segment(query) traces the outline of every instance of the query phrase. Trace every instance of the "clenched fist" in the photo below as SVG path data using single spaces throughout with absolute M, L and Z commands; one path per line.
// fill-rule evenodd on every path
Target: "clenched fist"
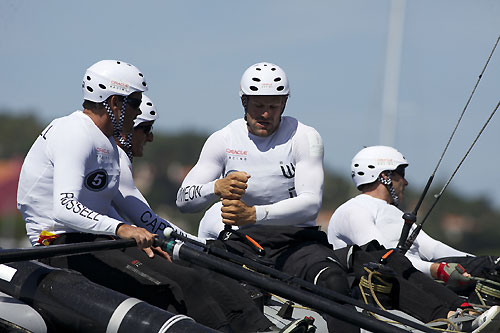
M 247 182 L 250 177 L 246 172 L 237 171 L 229 174 L 225 177 L 216 181 L 214 187 L 214 193 L 223 199 L 239 200 L 245 192 L 247 187 Z

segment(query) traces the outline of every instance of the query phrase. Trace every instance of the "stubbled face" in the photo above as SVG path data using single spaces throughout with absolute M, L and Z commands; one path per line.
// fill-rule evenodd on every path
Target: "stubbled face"
M 135 157 L 142 157 L 145 144 L 154 140 L 154 136 L 152 130 L 152 126 L 155 121 L 147 121 L 149 122 L 144 122 L 135 127 L 133 131 L 132 142 L 131 141 L 132 149 L 132 155 Z
M 281 115 L 283 112 L 286 104 L 287 96 L 255 96 L 248 96 L 246 114 L 247 125 L 249 132 L 257 136 L 266 137 L 274 133 L 278 129 L 281 119 Z
M 399 199 L 399 203 L 403 201 L 403 199 L 405 189 L 408 184 L 407 180 L 405 179 L 405 175 L 404 168 L 398 167 L 397 169 L 392 172 L 392 176 L 391 177 L 393 185 L 393 187 Z
M 131 133 L 133 128 L 134 123 L 133 123 L 136 118 L 141 112 L 139 107 L 142 99 L 142 92 L 134 92 L 128 96 L 127 100 L 127 104 L 125 110 L 125 115 L 123 123 L 122 132 L 126 134 Z

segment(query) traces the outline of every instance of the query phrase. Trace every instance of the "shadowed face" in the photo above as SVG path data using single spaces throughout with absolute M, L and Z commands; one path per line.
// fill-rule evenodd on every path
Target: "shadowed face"
M 144 122 L 135 127 L 132 138 L 132 155 L 135 157 L 142 157 L 145 144 L 154 140 L 154 136 L 152 130 L 152 128 L 154 121 L 147 121 L 149 122 Z
M 133 129 L 134 121 L 141 112 L 139 107 L 141 103 L 142 97 L 142 92 L 134 92 L 127 97 L 127 103 L 125 110 L 125 114 L 123 122 L 122 133 L 126 134 L 131 133 L 132 129 Z
M 392 178 L 393 187 L 399 199 L 399 202 L 402 202 L 405 189 L 408 184 L 407 180 L 405 178 L 405 167 L 401 166 L 398 166 L 398 168 L 394 170 L 393 169 L 391 180 Z
M 272 134 L 278 129 L 281 119 L 281 115 L 283 112 L 286 104 L 287 96 L 248 96 L 246 114 L 247 125 L 249 132 L 257 136 L 266 137 Z

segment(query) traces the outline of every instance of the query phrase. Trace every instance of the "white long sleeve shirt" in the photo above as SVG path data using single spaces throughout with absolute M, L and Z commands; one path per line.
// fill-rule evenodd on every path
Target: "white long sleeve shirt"
M 305 125 L 290 117 L 282 117 L 278 131 L 267 137 L 259 137 L 249 133 L 244 119 L 235 120 L 209 137 L 204 146 L 197 163 L 185 178 L 178 192 L 177 205 L 182 212 L 193 212 L 202 210 L 219 199 L 214 193 L 214 181 L 234 171 L 244 171 L 252 177 L 247 182 L 248 187 L 242 199 L 248 206 L 256 206 L 256 224 L 274 224 L 302 226 L 313 226 L 321 205 L 324 178 L 323 169 L 323 145 L 321 137 L 315 129 Z M 208 210 L 200 223 L 199 237 L 215 238 L 224 227 L 222 222 L 220 200 Z
M 36 244 L 42 231 L 58 234 L 70 232 L 84 232 L 114 235 L 120 221 L 107 216 L 112 200 L 118 192 L 120 172 L 118 149 L 112 137 L 107 137 L 86 114 L 80 111 L 76 111 L 68 116 L 56 119 L 40 134 L 28 153 L 22 167 L 18 186 L 17 205 L 26 223 L 27 234 L 32 246 Z
M 118 194 L 113 198 L 113 211 L 110 215 L 118 219 L 140 227 L 144 228 L 150 232 L 158 235 L 159 237 L 164 238 L 163 230 L 169 227 L 189 238 L 204 243 L 205 241 L 187 233 L 173 223 L 162 218 L 158 215 L 150 208 L 149 204 L 145 198 L 135 185 L 132 170 L 132 164 L 128 156 L 122 148 L 118 147 L 120 159 L 120 166 L 121 168 Z
M 402 217 L 404 213 L 396 207 L 382 200 L 363 193 L 340 206 L 331 217 L 328 228 L 328 240 L 336 248 L 341 248 L 352 244 L 363 245 L 374 239 L 387 248 L 395 248 L 399 240 L 404 222 Z M 421 230 L 413 244 L 406 254 L 414 267 L 430 276 L 430 265 L 439 258 L 455 256 L 470 256 L 470 254 L 457 250 L 432 238 Z M 417 226 L 413 225 L 411 231 Z

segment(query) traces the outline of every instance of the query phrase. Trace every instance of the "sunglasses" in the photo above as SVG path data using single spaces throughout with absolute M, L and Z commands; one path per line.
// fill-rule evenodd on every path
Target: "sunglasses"
M 403 167 L 397 167 L 393 172 L 398 174 L 399 175 L 403 178 L 405 178 L 405 168 Z
M 146 125 L 142 126 L 140 125 L 134 128 L 137 130 L 139 130 L 139 129 L 143 131 L 145 135 L 152 133 L 153 125 Z
M 134 98 L 128 97 L 127 100 L 127 104 L 129 104 L 132 108 L 136 109 L 140 107 L 142 101 L 141 100 L 141 99 Z

